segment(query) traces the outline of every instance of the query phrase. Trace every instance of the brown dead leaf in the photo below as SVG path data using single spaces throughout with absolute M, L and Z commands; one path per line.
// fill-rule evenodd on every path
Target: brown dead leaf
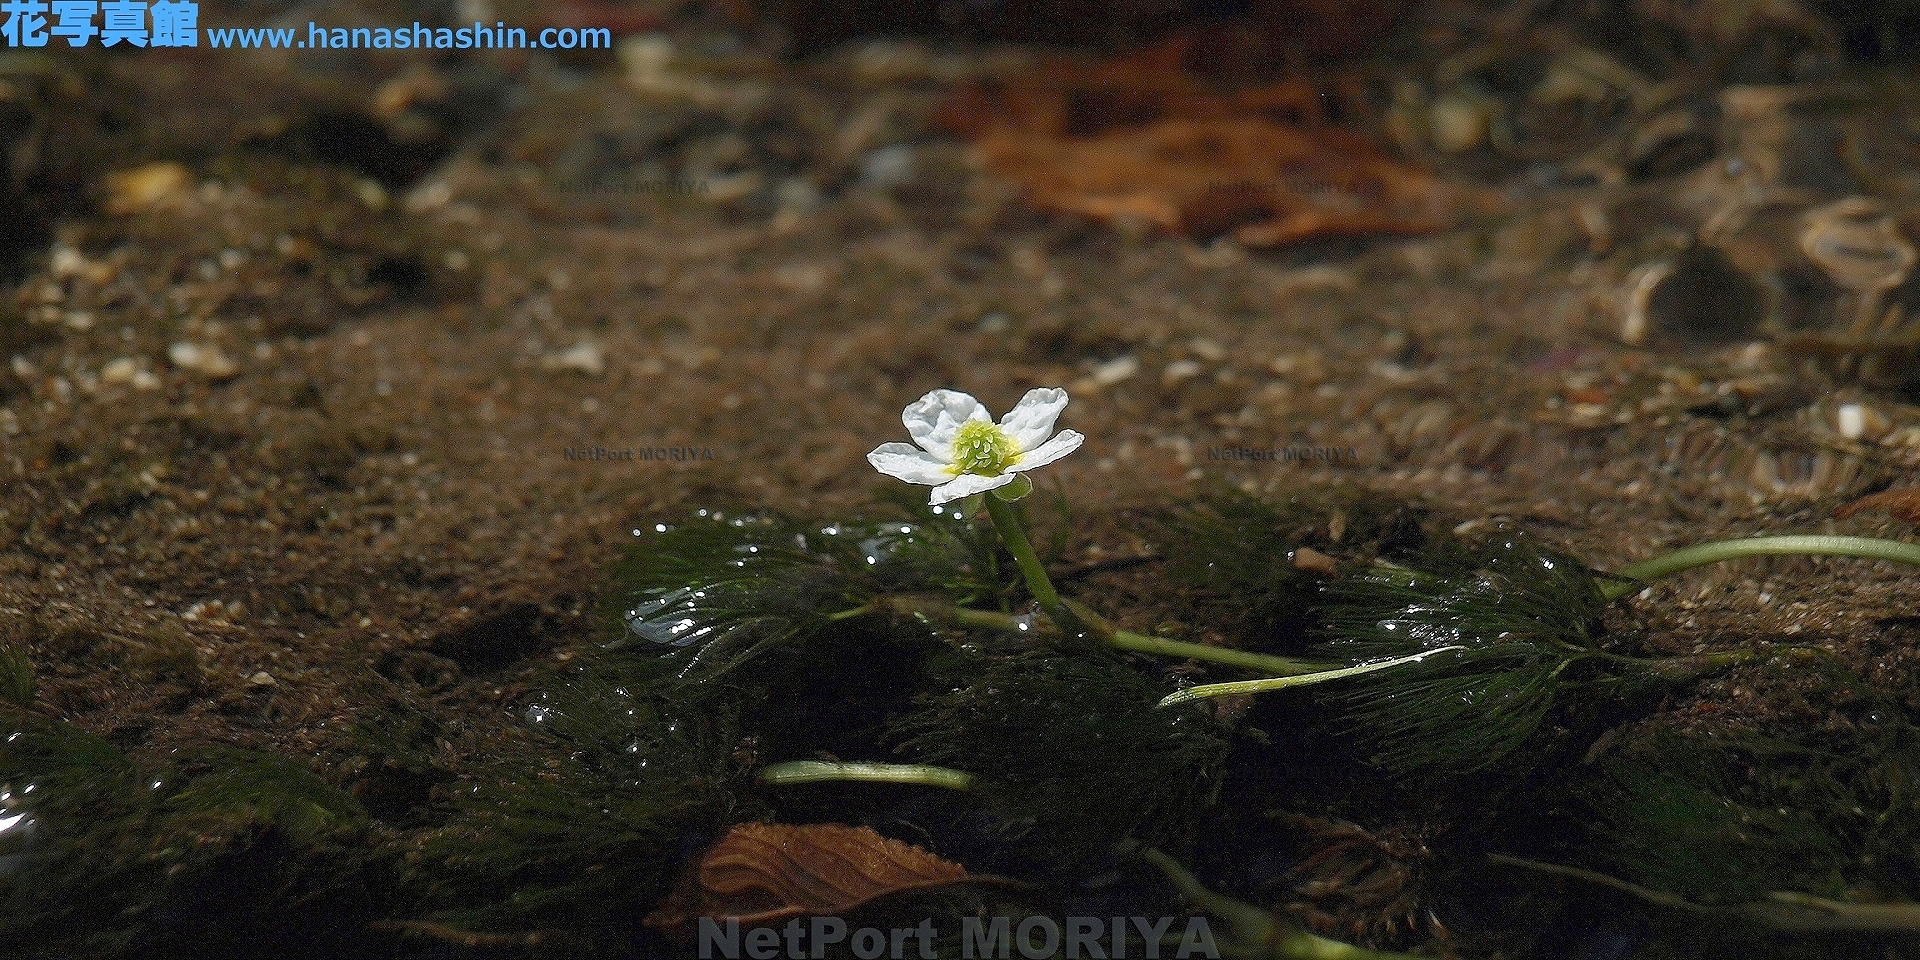
M 1885 491 L 1858 499 L 1835 510 L 1833 516 L 1838 519 L 1844 519 L 1862 511 L 1878 511 L 1887 513 L 1899 520 L 1913 524 L 1920 524 L 1920 487 Z
M 964 867 L 906 843 L 881 836 L 870 828 L 831 824 L 797 825 L 750 823 L 735 826 L 683 874 L 675 889 L 644 922 L 648 926 L 686 934 L 701 917 L 737 918 L 743 926 L 762 925 L 792 917 L 837 914 L 891 893 L 964 882 L 970 879 Z
M 1184 34 L 1154 48 L 1111 62 L 1053 61 L 1014 81 L 970 86 L 955 93 L 937 115 L 941 124 L 970 138 L 985 168 L 1024 187 L 1028 201 L 1045 210 L 1090 216 L 1111 223 L 1132 221 L 1169 233 L 1206 237 L 1226 233 L 1248 246 L 1278 246 L 1316 237 L 1429 232 L 1442 228 L 1476 197 L 1383 155 L 1369 140 L 1328 121 L 1328 104 L 1350 109 L 1358 94 L 1340 87 L 1320 88 L 1296 81 L 1223 94 L 1182 68 L 1196 59 L 1195 34 Z

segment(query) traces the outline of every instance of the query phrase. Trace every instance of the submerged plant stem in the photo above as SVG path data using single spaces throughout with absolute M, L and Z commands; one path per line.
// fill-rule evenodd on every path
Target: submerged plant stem
M 970 791 L 977 777 L 972 773 L 931 765 L 812 761 L 802 760 L 772 764 L 762 768 L 756 776 L 761 784 L 776 786 L 828 782 L 875 782 L 937 787 L 961 791 Z
M 1063 600 L 1064 604 L 1105 640 L 1118 648 L 1132 652 L 1185 658 L 1263 672 L 1283 677 L 1319 673 L 1336 665 L 1323 662 L 1309 661 L 1150 636 L 1108 627 L 1086 608 L 1071 600 Z M 1016 633 L 1030 633 L 1035 630 L 1030 619 L 1000 612 L 971 609 L 936 600 L 918 597 L 897 596 L 880 601 L 901 613 L 973 627 Z
M 1608 601 L 1618 600 L 1643 588 L 1645 582 L 1697 567 L 1732 559 L 1760 556 L 1836 556 L 1888 561 L 1920 566 L 1920 545 L 1875 538 L 1833 535 L 1781 535 L 1722 541 L 1687 547 L 1630 565 L 1618 571 L 1618 575 L 1632 582 L 1605 584 L 1601 591 Z
M 1030 590 L 1041 607 L 1063 630 L 1070 631 L 1080 626 L 1078 619 L 1066 607 L 1051 581 L 1019 522 L 1014 508 L 1010 503 L 990 494 L 984 498 L 995 528 L 1020 568 Z
M 1188 901 L 1225 921 L 1228 927 L 1224 953 L 1267 960 L 1417 960 L 1413 955 L 1376 951 L 1318 936 L 1293 924 L 1284 923 L 1272 913 L 1210 890 L 1174 859 L 1153 848 L 1140 848 L 1137 855 L 1159 870 Z
M 1542 862 L 1495 852 L 1486 855 L 1489 863 L 1518 867 L 1552 875 L 1573 878 L 1613 889 L 1665 908 L 1700 915 L 1720 915 L 1782 931 L 1920 932 L 1920 905 L 1909 903 L 1857 903 L 1827 899 L 1796 891 L 1774 891 L 1764 900 L 1725 906 L 1708 906 L 1690 901 L 1671 893 L 1646 887 L 1592 870 L 1572 866 Z
M 1110 640 L 1113 645 L 1128 651 L 1192 659 L 1272 673 L 1285 677 L 1314 674 L 1326 669 L 1326 664 L 1231 649 L 1205 644 L 1154 637 L 1117 629 Z
M 1210 697 L 1264 692 L 1302 686 L 1364 674 L 1422 660 L 1429 655 L 1465 648 L 1457 644 L 1389 660 L 1343 668 L 1324 670 L 1299 675 L 1199 685 L 1169 695 L 1157 704 L 1161 708 Z

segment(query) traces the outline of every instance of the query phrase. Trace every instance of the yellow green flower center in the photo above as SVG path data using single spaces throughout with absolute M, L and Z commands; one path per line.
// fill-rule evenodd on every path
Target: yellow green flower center
M 971 420 L 961 425 L 953 441 L 953 461 L 947 469 L 952 475 L 971 474 L 991 477 L 1003 474 L 1008 467 L 1018 462 L 1021 455 L 1018 444 L 997 425 L 986 420 Z

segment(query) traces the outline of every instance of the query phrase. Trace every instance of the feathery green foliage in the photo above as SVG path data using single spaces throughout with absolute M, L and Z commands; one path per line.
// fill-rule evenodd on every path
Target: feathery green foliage
M 1301 637 L 1312 624 L 1322 578 L 1294 564 L 1294 551 L 1305 546 L 1336 557 L 1370 557 L 1414 548 L 1424 541 L 1421 511 L 1405 504 L 1358 493 L 1298 493 L 1281 502 L 1269 502 L 1224 484 L 1182 507 L 1152 521 L 1169 577 L 1184 588 L 1203 621 L 1249 639 L 1286 640 Z
M 0 641 L 0 702 L 9 702 L 23 707 L 31 704 L 34 692 L 34 676 L 31 662 L 25 652 L 4 641 Z
M 901 521 L 811 524 L 778 517 L 737 517 L 702 511 L 710 515 L 647 536 L 613 572 L 620 606 L 614 611 L 629 629 L 625 643 L 641 642 L 674 658 L 677 678 L 689 689 L 719 678 L 770 649 L 799 642 L 886 594 L 933 592 L 958 603 L 1005 603 L 1009 593 L 998 580 L 999 554 L 990 536 L 948 514 Z
M 731 819 L 752 817 L 756 809 L 739 805 L 728 786 L 737 772 L 727 753 L 738 739 L 731 714 L 712 711 L 666 716 L 652 700 L 589 668 L 560 681 L 530 710 L 530 719 L 568 745 L 559 756 L 544 736 L 508 742 L 472 776 L 472 783 L 448 799 L 445 823 L 420 837 L 407 871 L 437 921 L 468 930 L 523 931 L 560 927 L 591 939 L 604 938 L 610 951 L 637 936 L 644 907 L 664 894 L 688 837 L 714 833 Z
M 20 956 L 110 956 L 122 951 L 137 936 L 156 950 L 167 934 L 146 920 L 202 910 L 206 891 L 234 883 L 238 876 L 261 892 L 223 915 L 224 929 L 207 933 L 196 946 L 215 948 L 228 937 L 245 939 L 253 930 L 298 931 L 303 923 L 332 924 L 324 915 L 338 910 L 333 895 L 363 879 L 365 857 L 351 848 L 369 825 L 357 802 L 289 759 L 224 747 L 153 761 L 131 759 L 107 742 L 70 726 L 0 708 L 0 816 L 12 821 L 0 834 L 0 942 L 19 945 Z
M 1722 732 L 1710 739 L 1663 730 L 1602 760 L 1595 781 L 1579 791 L 1585 829 L 1576 833 L 1596 841 L 1587 856 L 1597 867 L 1637 884 L 1711 906 L 1760 901 L 1781 890 L 1855 902 L 1920 898 L 1920 867 L 1912 859 L 1920 844 L 1920 732 L 1891 704 L 1872 709 L 1879 721 L 1843 750 L 1754 733 Z
M 1587 671 L 1571 673 L 1575 663 L 1601 655 L 1597 645 L 1605 632 L 1600 618 L 1607 605 L 1595 571 L 1515 536 L 1476 547 L 1446 546 L 1431 551 L 1420 570 L 1380 567 L 1330 585 L 1324 615 L 1331 652 L 1362 662 L 1408 656 L 1455 645 L 1466 649 L 1436 652 L 1426 660 L 1363 676 L 1325 695 L 1343 708 L 1347 721 L 1376 751 L 1374 761 L 1394 773 L 1460 775 L 1488 769 L 1539 745 L 1535 738 L 1572 680 L 1593 680 Z
M 1603 782 L 1586 795 L 1593 819 L 1589 827 L 1609 840 L 1601 853 L 1607 867 L 1632 882 L 1706 904 L 1730 904 L 1762 899 L 1772 890 L 1799 889 L 1830 895 L 1837 892 L 1820 873 L 1831 870 L 1841 859 L 1842 851 L 1806 807 L 1762 806 L 1747 771 L 1728 754 L 1707 752 L 1669 736 L 1658 756 L 1650 758 L 1614 758 L 1603 767 Z
M 895 721 L 891 731 L 901 753 L 915 762 L 949 766 L 980 774 L 983 792 L 1006 812 L 1009 837 L 1044 853 L 1043 859 L 1073 864 L 1109 854 L 1123 837 L 1157 844 L 1182 839 L 1217 791 L 1227 750 L 1221 729 L 1206 713 L 1195 709 L 1155 710 L 1154 704 L 1167 690 L 1115 655 L 1097 650 L 1070 656 L 1034 650 L 957 664 L 950 676 L 931 685 L 951 691 L 927 698 L 918 710 Z

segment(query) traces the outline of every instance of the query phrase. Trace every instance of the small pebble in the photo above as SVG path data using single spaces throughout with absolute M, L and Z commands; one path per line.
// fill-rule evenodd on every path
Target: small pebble
M 1847 403 L 1838 407 L 1835 413 L 1835 422 L 1838 432 L 1848 440 L 1878 439 L 1887 434 L 1892 427 L 1890 420 L 1876 408 L 1857 403 Z
M 1203 337 L 1191 339 L 1188 344 L 1189 350 L 1198 357 L 1209 362 L 1218 363 L 1224 360 L 1229 352 L 1227 347 L 1214 340 Z
M 1204 368 L 1200 363 L 1193 360 L 1179 360 L 1168 364 L 1164 370 L 1161 378 L 1164 386 L 1171 388 L 1203 372 Z
M 598 376 L 605 372 L 605 356 L 603 348 L 591 341 L 584 341 L 564 350 L 547 353 L 540 358 L 541 369 L 551 372 L 572 370 L 591 376 Z
M 161 382 L 157 375 L 146 369 L 133 357 L 119 357 L 109 362 L 101 368 L 100 377 L 102 382 L 111 385 L 131 386 L 137 390 L 152 390 L 161 387 Z
M 1839 432 L 1849 440 L 1857 440 L 1864 436 L 1866 425 L 1864 414 L 1859 404 L 1845 404 L 1838 408 L 1836 419 Z
M 1301 546 L 1292 551 L 1291 564 L 1297 570 L 1323 575 L 1335 575 L 1338 571 L 1338 563 L 1333 557 L 1309 547 Z
M 896 144 L 869 151 L 859 161 L 860 179 L 867 188 L 882 189 L 909 182 L 914 178 L 917 165 L 917 155 L 914 147 L 906 144 Z
M 116 215 L 135 214 L 174 204 L 188 195 L 191 184 L 191 176 L 187 168 L 178 163 L 162 162 L 107 174 L 104 182 L 106 193 L 104 207 L 108 213 Z
M 1428 119 L 1431 138 L 1435 147 L 1444 152 L 1453 153 L 1463 152 L 1479 146 L 1487 137 L 1491 116 L 1490 109 L 1476 98 L 1458 94 L 1447 94 L 1436 99 L 1431 108 Z
M 1139 370 L 1139 361 L 1133 355 L 1127 354 L 1101 364 L 1091 372 L 1089 379 L 1099 387 L 1113 386 L 1134 376 Z
M 252 686 L 259 687 L 268 687 L 275 686 L 278 682 L 267 671 L 261 670 L 256 672 L 247 678 L 247 682 Z
M 234 376 L 238 371 L 237 365 L 216 346 L 196 344 L 188 341 L 178 341 L 169 346 L 168 353 L 169 360 L 177 367 L 198 373 L 210 379 L 221 380 Z

